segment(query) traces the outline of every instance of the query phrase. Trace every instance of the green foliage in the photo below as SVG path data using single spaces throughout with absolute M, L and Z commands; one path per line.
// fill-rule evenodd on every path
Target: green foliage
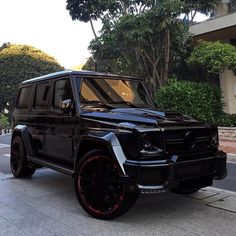
M 200 41 L 198 45 L 194 48 L 188 60 L 187 61 L 188 65 L 193 69 L 198 69 L 205 70 L 207 71 L 209 75 L 213 75 L 218 74 L 222 72 L 227 69 L 236 70 L 236 47 L 232 45 L 226 43 L 222 43 L 218 41 L 214 42 L 212 42 Z
M 105 65 L 110 68 L 112 72 L 122 74 L 128 74 L 136 76 L 143 76 L 148 84 L 151 94 L 161 85 L 166 83 L 170 65 L 178 65 L 181 57 L 177 55 L 184 51 L 189 38 L 188 30 L 183 23 L 178 17 L 182 11 L 182 5 L 181 1 L 175 1 L 170 0 L 166 1 L 161 1 L 148 10 L 142 12 L 138 14 L 127 14 L 121 17 L 113 23 L 109 18 L 103 20 L 104 25 L 100 36 L 91 42 L 89 49 L 91 50 L 99 65 Z M 98 66 L 99 70 L 102 69 Z
M 226 127 L 236 127 L 236 114 L 231 115 L 229 114 L 224 113 L 224 114 L 221 115 L 218 119 L 217 125 L 219 126 Z
M 223 0 L 212 0 L 208 1 L 204 0 L 184 0 L 185 4 L 185 10 L 184 8 L 185 13 L 189 13 L 191 11 L 195 11 L 200 12 L 204 14 L 206 14 L 219 4 Z
M 24 45 L 17 45 L 5 44 L 0 51 L 0 111 L 6 108 L 9 109 L 12 105 L 16 97 L 18 89 L 18 84 L 24 80 L 39 76 L 53 72 L 59 71 L 63 69 L 55 60 L 54 58 L 35 48 L 30 46 Z
M 9 124 L 7 116 L 3 115 L 0 114 L 0 127 L 3 128 L 9 128 L 10 126 L 10 124 Z
M 223 105 L 221 91 L 219 87 L 210 85 L 207 83 L 202 83 L 182 81 L 172 80 L 168 84 L 168 85 L 160 88 L 157 92 L 156 97 L 156 101 L 160 109 L 178 111 L 182 113 L 193 117 L 197 119 L 203 120 L 212 124 L 218 124 L 220 117 L 224 116 L 223 109 Z
M 90 21 L 96 39 L 92 41 L 89 48 L 98 64 L 98 69 L 123 74 L 127 74 L 139 76 L 144 76 L 149 87 L 150 93 L 153 97 L 156 88 L 166 83 L 170 72 L 178 71 L 187 65 L 181 62 L 185 60 L 189 53 L 190 38 L 185 23 L 193 21 L 196 11 L 207 12 L 218 4 L 221 0 L 208 0 L 210 1 L 196 0 L 121 0 L 117 1 L 113 0 L 96 0 L 92 1 L 74 0 L 67 0 L 67 7 L 73 20 L 78 20 L 84 22 Z M 103 27 L 98 38 L 93 27 L 92 20 L 102 20 Z M 191 20 L 180 20 L 180 14 L 185 14 L 191 16 Z

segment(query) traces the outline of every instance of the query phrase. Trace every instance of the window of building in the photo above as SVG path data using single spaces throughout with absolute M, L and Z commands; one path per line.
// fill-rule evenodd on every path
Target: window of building
M 47 108 L 48 100 L 49 96 L 49 92 L 50 86 L 49 82 L 45 83 L 42 83 L 37 85 L 36 88 L 35 98 L 34 107 L 35 110 L 46 110 Z

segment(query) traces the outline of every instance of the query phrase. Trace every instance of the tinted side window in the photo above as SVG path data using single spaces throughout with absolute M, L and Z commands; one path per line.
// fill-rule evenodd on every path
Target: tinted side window
M 60 109 L 60 102 L 64 101 L 65 100 L 72 99 L 70 100 L 74 101 L 73 96 L 73 94 L 70 81 L 69 79 L 63 79 L 55 82 L 54 93 L 53 107 L 56 109 Z
M 22 109 L 29 109 L 32 92 L 32 86 L 26 86 L 28 87 L 23 87 L 20 89 L 18 101 L 16 105 L 17 108 Z
M 49 82 L 45 83 L 39 84 L 36 86 L 35 98 L 34 103 L 34 109 L 37 110 L 46 110 L 47 108 L 49 94 L 50 86 Z

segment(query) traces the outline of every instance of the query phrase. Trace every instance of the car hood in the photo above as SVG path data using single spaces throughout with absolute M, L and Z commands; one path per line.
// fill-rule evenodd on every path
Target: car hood
M 81 114 L 81 118 L 87 119 L 95 121 L 103 121 L 121 124 L 125 122 L 130 124 L 137 125 L 153 126 L 158 127 L 156 126 L 177 125 L 192 125 L 203 124 L 203 122 L 196 121 L 196 120 L 190 117 L 177 112 L 168 112 L 160 111 L 156 109 L 152 108 L 118 108 L 107 111 L 85 111 Z

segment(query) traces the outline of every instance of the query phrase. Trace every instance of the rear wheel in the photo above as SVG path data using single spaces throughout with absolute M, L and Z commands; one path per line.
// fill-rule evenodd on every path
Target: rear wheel
M 101 150 L 94 150 L 84 155 L 78 164 L 76 169 L 75 178 L 75 183 L 74 185 L 77 198 L 82 207 L 87 213 L 96 218 L 106 220 L 112 219 L 117 217 L 129 210 L 135 203 L 138 198 L 139 194 L 130 193 L 126 192 L 124 188 L 123 184 L 120 178 L 120 174 L 119 167 L 105 151 Z
M 28 162 L 27 163 L 27 158 L 26 154 L 25 149 L 22 138 L 18 136 L 17 136 L 13 138 L 11 145 L 11 151 L 10 162 L 11 170 L 14 176 L 18 178 L 20 177 L 31 176 L 35 173 L 36 169 L 35 167 L 30 166 Z

